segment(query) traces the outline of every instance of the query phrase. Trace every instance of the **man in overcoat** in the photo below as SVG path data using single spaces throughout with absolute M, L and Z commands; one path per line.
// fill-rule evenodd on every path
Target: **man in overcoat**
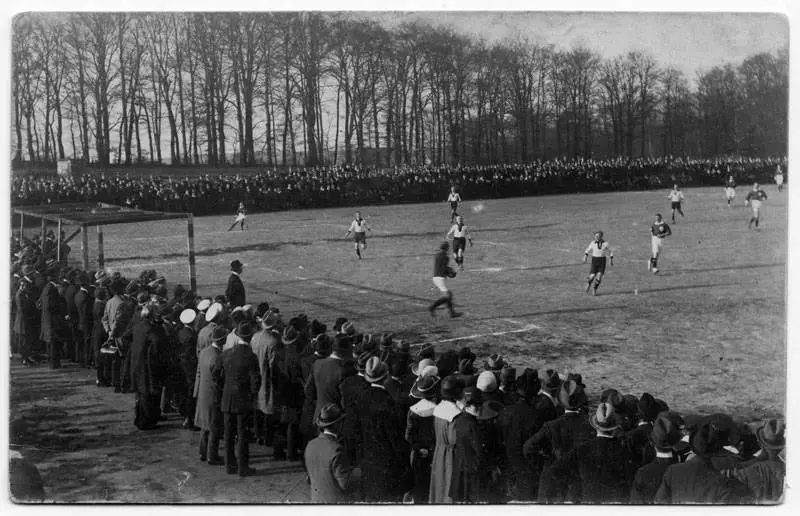
M 245 288 L 241 279 L 240 276 L 243 271 L 244 265 L 238 260 L 231 261 L 231 272 L 225 294 L 228 303 L 231 308 L 242 306 L 246 304 Z
M 340 440 L 341 427 L 343 415 L 340 409 L 334 404 L 326 404 L 320 411 L 317 422 L 320 432 L 318 436 L 309 442 L 305 450 L 305 462 L 311 490 L 311 502 L 319 504 L 353 503 L 352 494 L 354 484 L 357 480 L 358 472 L 348 460 Z
M 222 354 L 222 368 L 218 369 L 217 381 L 223 388 L 221 407 L 224 419 L 225 451 L 225 461 L 226 469 L 229 474 L 236 474 L 238 469 L 239 476 L 247 476 L 254 472 L 249 466 L 249 443 L 246 429 L 260 386 L 261 376 L 258 361 L 249 344 L 253 334 L 252 322 L 241 322 L 235 331 L 237 340 L 233 347 Z
M 216 379 L 222 366 L 221 349 L 228 333 L 223 327 L 216 327 L 211 337 L 211 344 L 201 351 L 199 356 L 196 377 L 194 384 L 194 396 L 196 401 L 194 424 L 201 429 L 199 453 L 201 462 L 207 460 L 209 465 L 222 465 L 223 461 L 219 455 L 219 445 L 223 430 L 223 418 L 221 410 L 221 399 L 222 389 L 217 383 Z
M 56 283 L 59 273 L 58 268 L 54 266 L 46 271 L 47 281 L 39 298 L 39 303 L 41 310 L 41 321 L 40 338 L 47 346 L 49 365 L 51 369 L 61 368 L 61 348 L 66 328 L 65 322 L 66 308 L 61 297 L 58 292 L 58 287 Z

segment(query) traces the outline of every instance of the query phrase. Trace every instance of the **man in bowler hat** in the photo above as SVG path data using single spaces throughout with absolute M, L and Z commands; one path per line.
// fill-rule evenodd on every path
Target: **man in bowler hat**
M 245 289 L 242 281 L 240 277 L 244 267 L 238 259 L 231 262 L 231 273 L 229 277 L 228 285 L 225 294 L 230 307 L 234 308 L 239 306 L 243 306 L 246 304 L 245 295 Z
M 353 487 L 358 478 L 358 472 L 347 459 L 344 448 L 340 441 L 343 418 L 343 413 L 336 404 L 328 403 L 322 407 L 316 422 L 320 432 L 318 436 L 309 442 L 305 450 L 305 462 L 311 490 L 311 503 L 322 504 L 351 503 Z

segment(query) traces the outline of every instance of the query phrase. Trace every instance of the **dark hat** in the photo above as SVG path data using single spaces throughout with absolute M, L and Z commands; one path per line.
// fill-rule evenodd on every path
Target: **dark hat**
M 630 394 L 623 395 L 623 401 L 622 408 L 620 409 L 615 408 L 620 415 L 629 416 L 636 416 L 638 412 L 638 404 L 639 400 L 635 396 Z
M 179 284 L 174 287 L 173 292 L 173 298 L 179 299 L 186 293 L 186 289 L 180 284 Z
M 552 394 L 557 393 L 561 386 L 562 382 L 558 374 L 555 370 L 547 369 L 543 378 L 543 382 L 542 389 L 546 390 Z
M 601 402 L 610 404 L 619 412 L 624 411 L 625 401 L 623 396 L 620 392 L 615 389 L 606 389 L 601 395 Z
M 356 364 L 356 368 L 358 372 L 365 372 L 367 363 L 370 359 L 374 357 L 374 354 L 370 352 L 363 352 L 357 357 Z
M 445 250 L 449 249 L 449 242 L 447 241 L 442 241 L 439 246 L 439 247 L 441 250 Z
M 367 362 L 365 369 L 365 377 L 368 382 L 372 383 L 376 383 L 381 381 L 387 377 L 389 373 L 387 365 L 377 357 L 373 356 Z
M 355 335 L 356 334 L 356 330 L 355 326 L 352 322 L 348 321 L 345 321 L 341 326 L 339 332 L 343 334 L 347 335 L 351 337 Z
M 637 409 L 639 417 L 643 420 L 652 422 L 658 415 L 661 411 L 659 406 L 657 405 L 653 396 L 648 393 L 643 393 L 637 403 Z
M 465 388 L 462 393 L 461 397 L 463 402 L 465 406 L 479 406 L 483 404 L 483 393 L 476 387 L 471 386 Z
M 139 292 L 136 297 L 136 300 L 139 305 L 143 305 L 147 303 L 151 298 L 150 294 L 146 292 Z
M 458 368 L 458 373 L 464 375 L 471 375 L 475 373 L 474 366 L 474 361 L 468 358 L 464 358 L 459 361 Z
M 769 419 L 760 427 L 756 431 L 756 436 L 762 448 L 766 450 L 775 452 L 784 449 L 785 445 L 785 422 L 781 419 Z
M 334 324 L 333 329 L 335 332 L 339 332 L 342 326 L 346 321 L 347 323 L 347 319 L 343 317 L 340 317 L 336 319 Z
M 331 351 L 332 347 L 332 343 L 330 337 L 324 333 L 321 333 L 313 338 L 311 342 L 312 342 L 313 349 L 317 354 L 325 356 L 329 355 Z
M 714 426 L 715 433 L 723 446 L 728 444 L 735 445 L 739 443 L 739 428 L 735 421 L 727 414 L 716 413 L 706 417 L 706 419 Z
M 292 326 L 290 325 L 285 328 L 281 339 L 283 343 L 287 345 L 292 344 L 298 340 L 299 336 L 298 331 Z
M 243 265 L 238 259 L 231 261 L 230 267 L 232 271 L 236 271 L 240 269 Z
M 418 379 L 411 388 L 410 396 L 417 399 L 430 399 L 436 397 L 440 380 L 437 376 L 425 376 Z
M 669 407 L 667 403 L 663 400 L 658 398 L 655 398 L 655 404 L 658 406 L 659 412 L 665 412 L 669 411 Z
M 254 334 L 254 330 L 252 322 L 247 321 L 241 321 L 237 326 L 236 331 L 236 335 L 243 340 L 248 342 Z
M 235 326 L 246 319 L 246 314 L 242 311 L 240 307 L 237 307 L 231 312 L 230 317 L 232 323 Z
M 117 281 L 112 281 L 110 285 L 109 284 L 109 289 L 113 295 L 120 295 L 124 293 L 125 287 L 121 280 L 115 280 Z
M 389 362 L 390 373 L 393 378 L 400 378 L 405 376 L 409 372 L 408 361 L 400 359 L 394 359 Z
M 258 304 L 255 312 L 255 316 L 257 319 L 261 319 L 269 310 L 269 304 L 265 302 L 263 302 Z
M 391 348 L 393 344 L 393 335 L 390 333 L 383 333 L 380 337 L 379 342 L 379 346 L 383 348 Z
M 490 356 L 484 365 L 487 370 L 494 371 L 501 371 L 506 364 L 502 357 L 496 353 Z
M 691 433 L 696 430 L 704 420 L 705 416 L 694 414 L 690 414 L 683 417 L 684 423 L 684 429 Z
M 607 432 L 613 431 L 619 427 L 617 415 L 613 407 L 610 403 L 601 403 L 598 407 L 596 413 L 590 417 L 590 423 L 596 430 Z
M 458 378 L 453 375 L 451 375 L 444 378 L 441 382 L 441 396 L 443 399 L 453 401 L 460 396 L 461 387 L 461 383 L 459 382 Z
M 500 376 L 501 384 L 506 385 L 510 384 L 516 381 L 517 375 L 516 368 L 507 366 L 503 368 Z
M 583 382 L 582 377 L 582 375 L 578 373 L 569 373 L 567 376 L 566 381 L 572 380 L 579 386 L 585 390 L 586 386 Z
M 327 327 L 316 319 L 311 322 L 310 329 L 310 333 L 312 337 L 315 336 L 326 333 Z
M 352 348 L 352 339 L 348 336 L 340 333 L 334 336 L 334 340 L 333 345 L 334 350 L 338 352 L 342 351 L 346 352 L 350 352 Z
M 661 415 L 655 419 L 650 437 L 653 444 L 656 448 L 663 449 L 669 449 L 676 445 L 681 440 L 681 433 L 679 428 L 671 418 L 666 415 Z
M 229 333 L 223 326 L 219 325 L 214 328 L 211 338 L 214 342 L 220 342 L 226 340 Z
M 424 344 L 420 349 L 418 353 L 419 360 L 426 358 L 435 359 L 435 348 L 433 344 Z
M 440 377 L 444 378 L 452 373 L 456 373 L 458 371 L 459 361 L 459 357 L 457 352 L 453 350 L 449 350 L 440 356 L 436 363 L 438 368 Z
M 541 387 L 541 381 L 538 375 L 538 370 L 526 368 L 521 375 L 517 378 L 516 385 L 516 392 L 527 399 L 531 399 L 538 393 Z
M 316 423 L 319 428 L 326 428 L 340 421 L 344 416 L 342 411 L 335 403 L 326 403 L 320 410 Z
M 574 380 L 568 380 L 563 383 L 558 395 L 558 401 L 565 409 L 572 410 L 577 410 L 586 404 L 587 398 L 583 388 Z
M 711 455 L 720 450 L 725 443 L 720 440 L 720 437 L 715 426 L 710 418 L 704 418 L 697 427 L 690 435 L 690 443 L 692 451 L 698 456 L 703 457 Z
M 215 295 L 214 301 L 219 304 L 224 305 L 227 303 L 227 299 L 225 295 L 217 295 L 216 297 Z

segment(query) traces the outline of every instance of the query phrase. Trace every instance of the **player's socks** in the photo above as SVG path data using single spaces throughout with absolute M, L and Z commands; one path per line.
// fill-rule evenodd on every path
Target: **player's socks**
M 359 248 L 356 248 L 356 253 L 359 259 L 361 259 L 362 258 L 361 253 Z

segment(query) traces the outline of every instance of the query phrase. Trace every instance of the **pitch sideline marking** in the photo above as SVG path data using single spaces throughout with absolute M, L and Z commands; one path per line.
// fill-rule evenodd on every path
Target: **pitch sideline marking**
M 523 328 L 511 330 L 481 334 L 477 334 L 434 341 L 434 343 L 442 343 L 453 342 L 463 340 L 470 340 L 484 337 L 497 336 L 527 332 L 542 329 L 537 325 L 529 323 Z

